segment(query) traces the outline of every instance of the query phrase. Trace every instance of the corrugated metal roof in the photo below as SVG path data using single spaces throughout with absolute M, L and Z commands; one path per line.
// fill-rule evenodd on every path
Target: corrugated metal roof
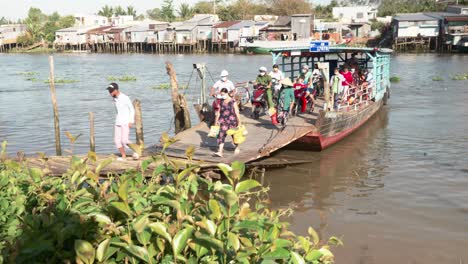
M 281 16 L 274 22 L 273 26 L 290 26 L 291 22 L 291 17 L 289 16 Z
M 240 21 L 225 21 L 227 22 L 222 22 L 212 27 L 215 28 L 228 28 L 236 24 L 242 22 Z
M 246 21 L 242 21 L 239 23 L 235 24 L 228 28 L 228 30 L 238 30 L 245 27 L 251 27 L 255 25 L 255 22 L 254 21 L 244 20 Z
M 194 29 L 197 25 L 197 23 L 195 22 L 185 22 L 180 25 L 175 27 L 175 30 L 178 31 L 190 31 Z
M 113 26 L 104 26 L 96 28 L 86 31 L 88 32 L 85 33 L 90 34 L 101 34 L 106 33 L 104 32 L 112 27 Z
M 394 16 L 393 19 L 397 21 L 430 21 L 437 20 L 436 18 L 429 16 L 423 13 L 402 13 Z
M 75 27 L 71 27 L 57 30 L 56 32 L 68 32 L 87 31 L 99 27 L 97 26 L 79 26 Z

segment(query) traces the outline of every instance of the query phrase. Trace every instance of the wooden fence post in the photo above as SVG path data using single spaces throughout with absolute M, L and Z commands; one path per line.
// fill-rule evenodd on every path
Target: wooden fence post
M 49 56 L 50 75 L 49 80 L 50 88 L 51 92 L 51 96 L 53 108 L 54 117 L 55 137 L 56 156 L 61 156 L 62 154 L 61 146 L 60 133 L 59 116 L 57 103 L 56 96 L 55 84 L 54 75 L 54 61 L 53 56 Z
M 191 121 L 187 104 L 186 100 L 184 95 L 178 93 L 178 83 L 175 71 L 172 64 L 170 62 L 166 62 L 166 71 L 170 78 L 171 88 L 172 99 L 174 112 L 175 132 L 176 134 L 187 129 L 191 128 Z
M 133 103 L 135 110 L 135 120 L 136 140 L 136 144 L 140 145 L 140 146 L 144 145 L 143 123 L 142 120 L 141 102 L 137 99 L 136 98 L 133 102 Z
M 89 112 L 89 116 L 90 130 L 90 150 L 94 152 L 95 152 L 95 137 L 94 120 L 94 114 L 93 112 Z

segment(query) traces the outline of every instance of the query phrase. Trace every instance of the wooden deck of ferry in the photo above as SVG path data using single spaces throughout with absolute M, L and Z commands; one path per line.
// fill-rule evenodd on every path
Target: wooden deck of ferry
M 319 99 L 313 113 L 302 113 L 297 116 L 290 117 L 285 128 L 273 125 L 269 117 L 266 115 L 261 116 L 258 120 L 251 118 L 251 111 L 249 106 L 241 112 L 242 123 L 247 127 L 248 135 L 245 142 L 240 145 L 241 153 L 234 156 L 234 146 L 229 136 L 227 137 L 223 159 L 213 155 L 217 150 L 217 143 L 215 138 L 208 137 L 209 127 L 205 122 L 203 122 L 191 128 L 176 135 L 178 141 L 165 150 L 166 154 L 171 157 L 181 158 L 185 157 L 185 150 L 191 146 L 196 150 L 193 159 L 210 163 L 218 163 L 220 162 L 229 163 L 233 161 L 241 161 L 247 163 L 267 157 L 273 152 L 280 149 L 306 135 L 309 133 L 318 131 L 315 125 L 318 116 L 319 110 L 323 108 L 323 101 Z M 148 154 L 157 151 L 160 147 L 156 146 L 147 150 Z

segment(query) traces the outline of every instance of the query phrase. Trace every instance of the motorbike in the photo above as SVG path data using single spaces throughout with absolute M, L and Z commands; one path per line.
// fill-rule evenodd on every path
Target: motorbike
M 309 97 L 306 98 L 306 88 L 299 88 L 301 89 L 296 89 L 294 93 L 295 95 L 295 104 L 292 111 L 292 115 L 294 116 L 298 114 L 300 112 L 304 112 L 308 111 L 309 113 L 313 112 L 314 106 L 314 101 Z M 314 98 L 316 93 L 317 89 L 314 89 L 311 95 L 312 95 Z
M 262 85 L 255 85 L 254 88 L 252 95 L 252 101 L 253 109 L 252 114 L 254 119 L 259 119 L 261 111 L 267 109 L 266 87 Z
M 323 80 L 322 76 L 313 76 L 312 79 L 312 84 L 314 88 L 314 92 L 315 92 L 317 97 L 322 96 L 323 96 L 324 92 L 323 84 Z

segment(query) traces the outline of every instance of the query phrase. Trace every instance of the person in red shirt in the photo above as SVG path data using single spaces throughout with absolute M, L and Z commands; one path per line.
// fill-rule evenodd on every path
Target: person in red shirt
M 306 111 L 307 99 L 305 95 L 308 85 L 304 83 L 304 78 L 303 76 L 299 76 L 293 86 L 294 90 L 294 93 L 296 100 L 297 103 L 298 101 L 297 99 L 301 100 L 301 111 L 302 113 Z
M 344 70 L 340 73 L 343 75 L 344 79 L 343 83 L 342 81 L 343 93 L 343 97 L 341 98 L 346 98 L 348 95 L 348 91 L 350 86 L 353 82 L 353 77 L 351 72 L 349 71 L 347 66 L 346 66 L 342 69 Z

